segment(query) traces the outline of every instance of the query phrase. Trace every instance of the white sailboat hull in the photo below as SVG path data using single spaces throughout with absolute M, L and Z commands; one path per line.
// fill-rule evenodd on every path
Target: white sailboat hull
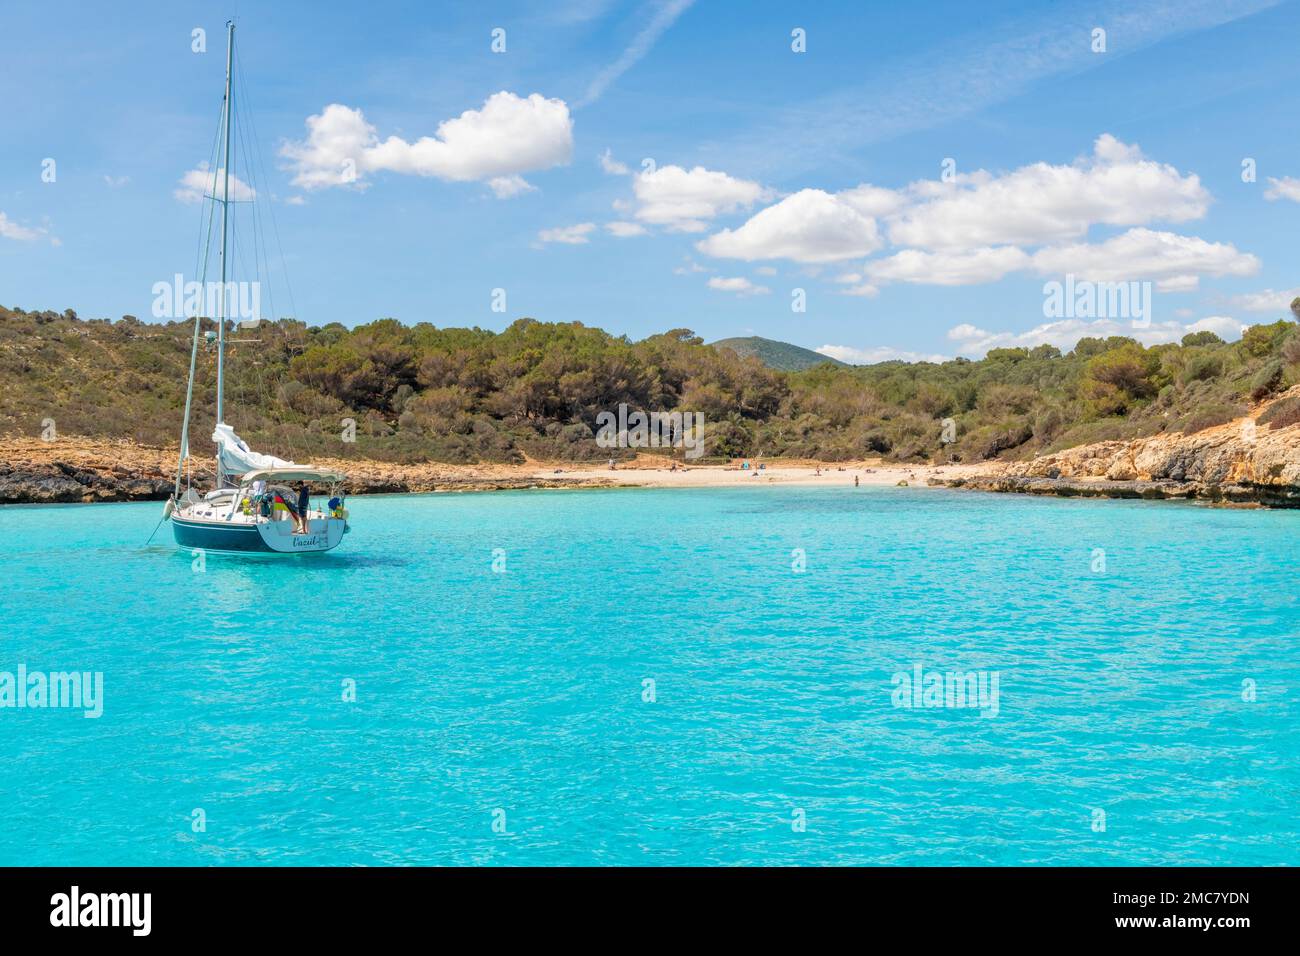
M 227 520 L 189 514 L 187 509 L 173 513 L 171 519 L 174 537 L 179 546 L 192 550 L 247 554 L 281 554 L 326 552 L 338 546 L 348 529 L 346 520 L 321 516 L 311 518 L 307 523 L 306 534 L 296 531 L 292 521 L 237 515 Z

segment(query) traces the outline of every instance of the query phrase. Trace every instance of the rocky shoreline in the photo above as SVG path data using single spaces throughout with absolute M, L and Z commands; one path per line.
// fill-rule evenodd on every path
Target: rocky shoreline
M 1300 508 L 1300 488 L 1280 488 L 1252 485 L 1205 485 L 1195 482 L 1149 481 L 1117 481 L 1032 477 L 1012 475 L 985 475 L 954 479 L 932 479 L 930 484 L 946 487 L 997 493 L 1011 493 L 1065 497 L 1159 500 L 1200 500 L 1216 504 L 1271 507 L 1276 508 Z
M 71 503 L 166 500 L 172 492 L 175 480 L 176 450 L 80 438 L 63 438 L 49 443 L 26 438 L 0 440 L 0 504 Z M 313 462 L 323 467 L 335 467 L 348 473 L 348 494 L 420 493 L 425 492 L 499 490 L 553 487 L 606 487 L 615 483 L 596 475 L 568 476 L 562 479 L 536 476 L 511 466 L 495 465 L 464 466 L 429 464 L 405 465 L 367 461 L 327 460 Z M 197 487 L 208 487 L 214 477 L 211 467 L 194 467 L 189 477 Z
M 1248 416 L 1191 434 L 1167 433 L 1126 441 L 1107 441 L 1076 447 L 1023 462 L 998 463 L 985 473 L 931 481 L 942 486 L 983 491 L 1063 496 L 1156 499 L 1193 499 L 1218 504 L 1300 508 L 1300 423 L 1274 427 L 1258 420 L 1275 402 L 1300 396 L 1300 386 L 1254 409 Z

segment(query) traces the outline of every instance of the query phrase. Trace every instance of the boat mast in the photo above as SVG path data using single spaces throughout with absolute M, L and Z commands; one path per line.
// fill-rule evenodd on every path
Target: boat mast
M 221 285 L 219 294 L 217 360 L 216 420 L 218 424 L 224 423 L 224 338 L 227 304 L 227 246 L 229 203 L 229 181 L 231 154 L 231 118 L 233 110 L 232 87 L 232 73 L 234 20 L 227 22 L 228 36 L 226 71 L 224 125 L 224 147 L 222 204 L 221 251 Z M 224 475 L 218 450 L 216 488 L 224 486 Z

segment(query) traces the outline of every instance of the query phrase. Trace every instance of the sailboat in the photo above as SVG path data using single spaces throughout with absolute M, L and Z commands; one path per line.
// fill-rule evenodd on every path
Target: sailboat
M 189 456 L 189 438 L 194 384 L 199 350 L 201 317 L 196 309 L 188 383 L 175 488 L 164 509 L 164 520 L 170 519 L 176 544 L 183 549 L 251 554 L 297 554 L 326 552 L 336 547 L 350 528 L 342 487 L 347 475 L 334 469 L 305 465 L 253 451 L 225 421 L 225 349 L 232 283 L 228 282 L 228 237 L 231 199 L 230 180 L 234 22 L 227 22 L 227 58 L 220 145 L 224 153 L 221 194 L 206 197 L 221 205 L 221 284 L 216 296 L 216 422 L 212 437 L 217 449 L 215 487 L 204 494 L 190 486 L 185 467 Z M 326 486 L 328 505 L 324 508 L 301 507 L 300 490 L 305 486 Z M 206 288 L 206 256 L 201 287 Z M 216 174 L 209 180 L 215 195 Z

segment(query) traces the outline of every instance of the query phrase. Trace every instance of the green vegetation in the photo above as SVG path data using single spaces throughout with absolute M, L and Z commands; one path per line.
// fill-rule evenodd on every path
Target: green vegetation
M 1256 402 L 1300 382 L 1300 328 L 1290 319 L 1252 327 L 1234 344 L 1202 331 L 1173 344 L 1145 348 L 1131 338 L 1083 339 L 1066 355 L 1054 347 L 994 349 L 983 360 L 848 367 L 827 362 L 791 373 L 770 369 L 758 358 L 708 346 L 682 328 L 635 342 L 578 324 L 518 320 L 501 333 L 381 320 L 350 329 L 334 323 L 319 329 L 288 320 L 230 333 L 227 392 L 230 422 L 254 447 L 303 460 L 318 455 L 409 461 L 593 460 L 610 456 L 594 442 L 597 414 L 625 402 L 634 410 L 703 412 L 710 456 L 758 455 L 842 460 L 878 455 L 897 460 L 1019 458 L 1094 441 L 1202 429 L 1228 421 Z M 61 433 L 173 445 L 179 434 L 192 324 L 79 319 L 75 314 L 0 309 L 0 434 L 37 436 L 49 417 Z M 201 349 L 192 449 L 206 453 L 215 399 L 214 352 Z M 1298 420 L 1300 410 L 1288 404 L 1265 423 L 1278 427 Z M 342 442 L 343 420 L 356 421 L 356 443 Z M 955 442 L 940 442 L 945 418 L 955 422 Z
M 741 357 L 752 356 L 758 358 L 766 367 L 782 371 L 802 371 L 826 363 L 843 367 L 845 363 L 800 346 L 756 336 L 728 338 L 712 343 L 714 348 L 731 350 Z

